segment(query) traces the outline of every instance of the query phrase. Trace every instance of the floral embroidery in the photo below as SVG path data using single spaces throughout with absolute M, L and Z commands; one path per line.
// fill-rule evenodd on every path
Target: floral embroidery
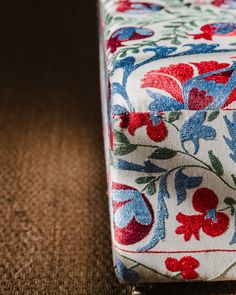
M 235 252 L 236 234 L 236 175 L 235 171 L 236 155 L 236 44 L 234 39 L 236 35 L 236 1 L 226 0 L 118 0 L 101 0 L 101 28 L 105 75 L 102 75 L 103 93 L 103 109 L 106 127 L 105 132 L 112 229 L 113 244 L 118 254 L 115 269 L 118 278 L 125 282 L 135 282 L 146 279 L 151 272 L 157 276 L 157 280 L 205 279 L 212 280 L 231 278 L 236 272 L 236 261 L 229 262 L 228 252 Z M 182 257 L 182 253 L 196 253 L 196 258 L 189 256 Z M 166 265 L 168 272 L 162 269 Z M 201 268 L 196 271 L 201 262 Z M 214 260 L 213 267 L 210 260 Z
M 177 228 L 176 231 L 177 234 L 184 234 L 184 240 L 189 241 L 192 235 L 199 241 L 199 230 L 201 229 L 205 234 L 209 236 L 214 237 L 218 236 L 222 234 L 227 230 L 229 222 L 229 218 L 226 214 L 216 211 L 218 203 L 218 199 L 216 195 L 213 191 L 206 188 L 202 188 L 195 191 L 193 195 L 192 202 L 193 207 L 196 211 L 202 214 L 188 216 L 180 213 L 176 216 L 177 221 L 183 224 Z
M 208 40 L 212 40 L 212 38 L 214 35 L 219 36 L 236 36 L 236 23 L 215 23 L 213 24 L 208 24 L 201 27 L 200 29 L 203 33 L 199 34 L 195 34 L 191 35 L 194 36 L 194 39 L 200 39 L 202 38 Z
M 107 43 L 107 48 L 109 48 L 112 54 L 113 53 L 118 49 L 116 48 L 124 46 L 123 43 L 124 42 L 135 40 L 137 40 L 150 37 L 155 33 L 149 29 L 144 28 L 130 27 L 127 27 L 116 30 L 113 34 L 112 34 Z
M 155 92 L 155 93 L 148 91 L 147 93 L 153 98 L 154 94 L 156 95 L 155 107 L 155 111 L 161 110 L 166 111 L 170 111 L 169 107 L 177 109 L 183 109 L 196 110 L 222 108 L 228 107 L 230 103 L 236 100 L 236 70 L 236 64 L 231 65 L 226 63 L 219 63 L 215 61 L 209 61 L 211 62 L 190 63 L 186 64 L 182 63 L 150 71 L 143 77 L 141 87 L 144 88 L 152 88 L 157 89 L 161 92 Z M 153 102 L 150 106 L 153 112 L 154 108 Z M 161 94 L 163 90 L 168 96 Z M 168 104 L 167 109 L 163 103 Z M 198 73 L 198 76 L 193 72 Z
M 134 132 L 139 128 L 143 126 L 146 126 L 146 131 L 149 138 L 154 141 L 157 142 L 163 141 L 166 138 L 167 134 L 167 129 L 164 123 L 161 119 L 158 114 L 152 114 L 152 116 L 149 115 L 149 113 L 130 113 L 126 114 L 120 115 L 121 120 L 120 125 L 121 128 L 127 128 L 129 134 L 134 135 Z
M 175 273 L 180 272 L 181 275 L 183 279 L 188 280 L 192 280 L 197 278 L 198 277 L 198 273 L 194 270 L 199 267 L 200 264 L 199 264 L 198 260 L 190 256 L 184 256 L 179 260 L 169 257 L 165 260 L 165 265 L 168 271 L 175 272 Z
M 157 4 L 145 2 L 132 2 L 128 0 L 120 0 L 117 4 L 117 10 L 118 12 L 135 13 L 143 13 L 154 12 L 159 11 L 163 9 L 163 6 Z
M 147 198 L 142 194 L 135 189 L 126 185 L 118 184 L 113 182 L 112 198 L 113 202 L 114 222 L 114 227 L 116 240 L 121 244 L 128 245 L 136 243 L 144 238 L 149 232 L 153 224 L 153 211 L 149 202 Z
M 209 126 L 204 126 L 203 124 L 206 118 L 206 112 L 197 112 L 186 121 L 182 126 L 180 132 L 180 138 L 183 149 L 186 151 L 184 144 L 184 142 L 189 141 L 193 142 L 194 148 L 194 154 L 198 153 L 199 147 L 199 140 L 202 139 L 207 140 L 211 140 L 215 139 L 216 135 L 216 133 L 215 129 Z

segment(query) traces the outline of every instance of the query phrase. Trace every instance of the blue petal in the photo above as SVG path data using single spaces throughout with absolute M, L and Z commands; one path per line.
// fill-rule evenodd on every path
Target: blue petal
M 113 164 L 114 167 L 120 170 L 124 170 L 141 172 L 152 173 L 158 173 L 165 172 L 166 170 L 162 168 L 151 163 L 149 159 L 144 162 L 144 166 L 132 163 L 122 159 L 117 159 L 119 160 L 115 160 Z
M 152 235 L 149 241 L 145 246 L 140 248 L 139 250 L 142 251 L 146 251 L 154 247 L 157 243 L 165 238 L 165 221 L 168 217 L 168 211 L 165 203 L 164 198 L 169 198 L 169 194 L 167 190 L 167 185 L 166 181 L 167 179 L 167 175 L 165 174 L 161 176 L 159 184 L 159 189 L 157 197 L 156 206 L 156 220 L 154 229 L 152 233 Z
M 152 220 L 152 217 L 148 208 L 146 204 L 141 195 L 141 193 L 135 190 L 113 190 L 112 194 L 113 200 L 113 201 L 118 202 L 123 202 L 128 201 L 116 210 L 114 214 L 114 221 L 116 225 L 120 228 L 122 228 L 126 227 L 133 217 L 135 218 L 137 222 L 143 225 L 147 225 L 151 224 Z
M 174 179 L 174 185 L 176 192 L 177 205 L 179 205 L 186 199 L 186 195 L 187 195 L 186 189 L 191 189 L 197 187 L 201 184 L 202 180 L 202 177 L 190 177 L 184 174 L 183 174 L 182 170 L 184 169 L 179 169 L 176 173 Z
M 203 125 L 204 122 L 206 118 L 206 111 L 197 111 L 189 118 L 184 122 L 180 130 L 180 138 L 183 149 L 186 151 L 184 144 L 185 141 L 190 141 L 193 143 L 194 147 L 194 154 L 198 153 L 199 147 L 199 139 L 210 140 L 211 140 L 215 139 L 216 135 L 216 133 L 215 129 L 209 126 L 207 126 Z
M 232 123 L 227 117 L 228 116 L 224 116 L 224 120 L 226 125 L 228 129 L 229 134 L 231 138 L 230 139 L 224 136 L 224 139 L 226 143 L 230 149 L 232 153 L 230 153 L 230 156 L 232 160 L 236 163 L 236 112 L 233 112 L 233 119 Z
M 123 107 L 119 105 L 113 105 L 112 108 L 112 114 L 115 115 L 120 115 L 128 113 L 128 111 Z
M 216 213 L 216 209 L 210 209 L 205 212 L 207 212 L 207 216 L 206 214 L 205 219 L 211 219 L 215 224 L 217 222 Z
M 138 273 L 135 271 L 131 269 L 128 269 L 121 260 L 117 257 L 116 260 L 115 271 L 118 279 L 121 281 L 133 283 L 138 282 L 140 278 Z
M 234 232 L 231 240 L 229 244 L 231 245 L 236 243 L 236 211 L 235 209 L 234 216 Z
M 169 111 L 180 110 L 184 108 L 184 105 L 170 97 L 165 96 L 161 94 L 148 90 L 146 90 L 148 95 L 154 100 L 149 106 L 149 110 L 152 111 Z
M 209 53 L 214 52 L 214 51 L 218 46 L 219 48 L 219 44 L 212 44 L 208 45 L 210 44 L 200 43 L 202 44 L 187 44 L 183 46 L 187 46 L 192 48 L 190 49 L 184 53 L 187 54 L 196 54 L 200 53 L 198 54 Z

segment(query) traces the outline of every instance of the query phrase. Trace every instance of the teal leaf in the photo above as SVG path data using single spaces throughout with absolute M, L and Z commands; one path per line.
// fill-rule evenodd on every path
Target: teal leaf
M 140 177 L 136 179 L 136 183 L 140 184 L 144 184 L 149 182 L 155 179 L 155 177 L 151 177 L 148 176 L 144 177 Z
M 236 176 L 232 174 L 231 176 L 234 182 L 234 183 L 236 187 Z
M 114 151 L 114 155 L 116 155 L 121 156 L 126 155 L 132 152 L 137 149 L 137 145 L 129 144 L 130 145 L 125 145 L 117 146 Z
M 233 216 L 235 212 L 235 208 L 236 202 L 233 198 L 229 197 L 227 197 L 224 199 L 224 203 L 229 206 L 230 206 L 231 214 L 231 216 Z
M 150 196 L 154 195 L 156 191 L 156 187 L 155 182 L 150 182 L 147 186 L 145 190 L 145 193 Z
M 211 164 L 213 168 L 217 174 L 217 175 L 222 176 L 224 174 L 224 170 L 222 164 L 218 158 L 219 157 L 216 157 L 213 153 L 213 151 L 208 151 L 209 158 L 211 162 Z
M 227 205 L 231 205 L 229 206 L 234 205 L 236 204 L 236 200 L 235 200 L 231 197 L 226 197 L 224 200 L 224 203 Z
M 114 138 L 117 142 L 129 145 L 130 144 L 129 139 L 124 135 L 125 134 L 116 130 L 113 130 L 113 134 Z
M 148 157 L 151 159 L 159 159 L 163 160 L 170 159 L 176 156 L 177 152 L 177 151 L 170 149 L 164 147 L 164 148 L 159 147 Z
M 214 110 L 216 111 L 213 111 L 209 114 L 208 119 L 209 122 L 213 121 L 217 118 L 220 113 L 218 110 Z
M 179 118 L 181 114 L 181 112 L 175 111 L 171 112 L 170 111 L 168 118 L 168 122 L 172 122 L 171 123 L 179 119 Z

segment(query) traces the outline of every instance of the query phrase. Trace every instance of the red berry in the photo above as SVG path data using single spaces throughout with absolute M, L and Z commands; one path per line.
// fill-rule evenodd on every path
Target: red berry
M 203 188 L 196 190 L 193 195 L 192 201 L 193 207 L 196 211 L 203 213 L 205 213 L 207 210 L 214 209 L 217 207 L 218 203 L 218 199 L 216 195 L 212 190 L 206 188 Z
M 203 232 L 212 237 L 214 237 L 218 236 L 222 234 L 227 230 L 229 223 L 229 219 L 227 215 L 223 213 L 219 212 L 217 213 L 216 214 L 216 223 L 214 223 L 211 219 L 207 219 L 203 225 L 202 228 Z
M 167 269 L 168 270 L 172 272 L 175 272 L 180 271 L 179 266 L 179 262 L 178 260 L 174 258 L 168 257 L 165 261 L 165 265 Z

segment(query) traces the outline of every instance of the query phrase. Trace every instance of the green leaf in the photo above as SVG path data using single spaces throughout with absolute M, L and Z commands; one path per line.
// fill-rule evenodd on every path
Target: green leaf
M 213 111 L 209 114 L 208 119 L 209 123 L 210 122 L 216 119 L 220 113 L 218 110 L 214 110 L 216 111 Z
M 151 196 L 155 194 L 156 192 L 156 187 L 155 182 L 151 182 L 146 188 L 146 190 L 145 190 L 147 195 Z
M 235 210 L 234 206 L 231 206 L 231 216 L 234 216 L 235 214 Z
M 200 11 L 201 11 L 201 8 L 198 6 L 194 6 L 193 9 Z
M 120 156 L 128 154 L 132 152 L 137 149 L 137 145 L 130 144 L 128 145 L 123 145 L 116 147 L 115 152 L 114 150 L 114 155 L 118 155 Z
M 217 174 L 218 175 L 220 176 L 224 174 L 224 170 L 222 165 L 220 161 L 213 153 L 213 151 L 208 151 L 209 158 L 211 162 L 211 164 L 213 168 Z
M 181 114 L 181 112 L 175 111 L 171 112 L 170 111 L 168 118 L 168 122 L 173 122 L 179 119 L 179 118 Z
M 116 141 L 120 143 L 122 143 L 128 145 L 130 144 L 129 139 L 124 135 L 125 134 L 116 130 L 113 130 L 113 135 Z
M 114 21 L 115 19 L 117 21 L 121 20 L 121 21 L 125 19 L 122 17 L 115 17 Z
M 234 200 L 234 199 L 230 197 L 226 197 L 224 200 L 224 203 L 227 205 L 231 205 L 229 206 L 234 205 L 236 204 L 236 200 Z
M 181 42 L 176 38 L 174 38 L 171 43 L 172 44 L 177 45 L 181 45 Z
M 236 200 L 234 200 L 234 199 L 230 197 L 226 197 L 224 200 L 224 203 L 229 206 L 230 206 L 231 214 L 233 216 L 235 212 L 235 208 Z
M 171 40 L 173 38 L 171 37 L 164 37 L 160 39 L 158 40 L 160 41 Z
M 120 54 L 119 57 L 120 58 L 122 58 L 126 56 L 127 54 L 126 50 Z
M 136 183 L 141 184 L 147 183 L 153 180 L 154 178 L 155 180 L 155 177 L 151 177 L 147 176 L 145 177 L 141 177 L 136 179 Z
M 178 25 L 165 25 L 167 26 L 163 26 L 166 28 L 178 28 Z
M 177 152 L 175 150 L 169 149 L 164 147 L 164 148 L 159 147 L 148 157 L 151 159 L 161 159 L 163 160 L 172 158 L 176 156 Z
M 232 174 L 231 176 L 234 182 L 234 183 L 236 187 L 236 176 Z
M 205 11 L 211 14 L 214 14 L 214 11 L 210 9 L 208 9 Z
M 197 27 L 196 23 L 193 21 L 191 21 L 190 24 L 192 26 Z
M 137 48 L 133 48 L 132 51 L 132 53 L 139 53 L 139 49 Z

